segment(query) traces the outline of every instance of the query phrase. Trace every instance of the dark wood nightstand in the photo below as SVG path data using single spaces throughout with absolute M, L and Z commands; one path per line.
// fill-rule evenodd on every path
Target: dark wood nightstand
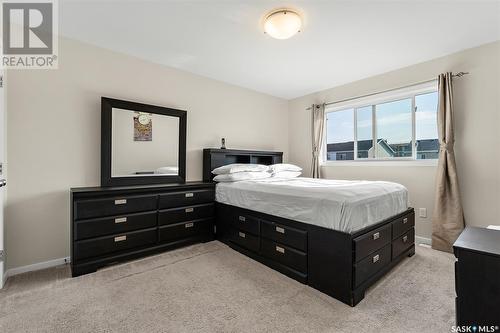
M 500 231 L 490 229 L 471 227 L 467 227 L 462 233 L 454 244 L 454 253 L 457 259 L 455 266 L 456 302 L 456 317 L 458 326 L 500 326 Z

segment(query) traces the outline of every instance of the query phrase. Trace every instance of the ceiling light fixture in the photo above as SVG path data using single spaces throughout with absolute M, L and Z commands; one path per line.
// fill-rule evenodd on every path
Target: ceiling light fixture
M 272 37 L 278 39 L 287 39 L 293 36 L 300 31 L 302 24 L 302 20 L 299 14 L 293 11 L 286 9 L 281 9 L 272 12 L 268 14 L 265 20 L 264 27 L 264 32 L 268 34 Z

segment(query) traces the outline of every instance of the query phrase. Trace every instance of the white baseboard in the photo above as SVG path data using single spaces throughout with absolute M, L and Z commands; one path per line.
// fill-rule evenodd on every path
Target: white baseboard
M 4 282 L 8 278 L 19 274 L 53 267 L 69 263 L 71 258 L 66 257 L 65 258 L 61 258 L 33 264 L 14 268 L 8 269 L 4 274 Z
M 415 236 L 415 243 L 418 244 L 423 244 L 431 246 L 432 242 L 430 238 L 421 237 L 419 236 Z

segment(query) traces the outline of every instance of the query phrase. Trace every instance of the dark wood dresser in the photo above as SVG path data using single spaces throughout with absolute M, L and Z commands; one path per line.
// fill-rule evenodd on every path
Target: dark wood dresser
M 500 231 L 481 228 L 467 227 L 458 238 L 453 247 L 456 258 L 455 266 L 456 302 L 456 317 L 458 326 L 483 326 L 490 327 L 500 326 Z
M 215 209 L 214 204 L 215 184 L 204 182 L 189 182 L 180 184 L 170 184 L 141 186 L 71 188 L 71 267 L 73 277 L 96 271 L 100 267 L 199 242 L 214 240 L 214 221 Z

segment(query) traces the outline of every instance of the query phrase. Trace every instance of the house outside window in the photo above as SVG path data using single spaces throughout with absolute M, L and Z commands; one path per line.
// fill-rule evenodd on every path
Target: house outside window
M 326 110 L 326 144 L 323 148 L 325 161 L 366 161 L 417 160 L 437 159 L 439 154 L 439 145 L 437 127 L 437 108 L 438 98 L 436 80 L 427 83 L 405 88 L 372 95 L 331 105 Z

